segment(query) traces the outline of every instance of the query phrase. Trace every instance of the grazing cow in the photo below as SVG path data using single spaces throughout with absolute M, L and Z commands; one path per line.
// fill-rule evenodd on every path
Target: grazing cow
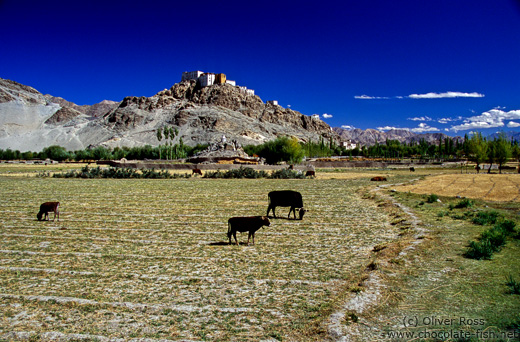
M 57 217 L 59 222 L 59 202 L 46 202 L 42 204 L 41 203 L 40 210 L 37 215 L 38 222 L 42 220 L 42 216 L 44 216 L 44 221 L 45 219 L 49 220 L 50 218 L 48 214 L 50 211 L 54 211 L 54 215 L 53 222 Z
M 371 178 L 371 181 L 387 181 L 387 178 L 385 177 L 380 176 L 376 176 L 376 177 Z
M 264 216 L 253 216 L 249 217 L 233 217 L 228 220 L 228 230 L 227 235 L 229 239 L 229 244 L 231 244 L 231 236 L 233 236 L 235 240 L 237 245 L 239 245 L 236 235 L 237 232 L 249 232 L 248 238 L 247 245 L 249 245 L 249 241 L 252 236 L 253 246 L 254 244 L 254 238 L 255 232 L 264 226 L 270 226 L 270 222 L 268 217 Z
M 410 172 L 415 172 L 415 168 L 413 167 L 411 167 L 409 168 Z
M 315 176 L 315 171 L 311 170 L 307 170 L 309 171 L 306 171 L 305 177 L 312 176 L 310 177 L 315 177 L 316 175 Z
M 193 169 L 192 170 L 192 174 L 198 174 L 202 176 L 202 173 L 201 169 L 195 168 Z
M 290 190 L 283 190 L 281 191 L 273 191 L 268 194 L 268 203 L 267 216 L 269 216 L 269 212 L 272 210 L 274 218 L 276 218 L 275 209 L 277 206 L 286 207 L 291 207 L 287 218 L 290 218 L 290 214 L 292 211 L 295 219 L 296 219 L 295 209 L 299 207 L 299 218 L 301 221 L 306 211 L 303 207 L 302 195 L 298 192 Z

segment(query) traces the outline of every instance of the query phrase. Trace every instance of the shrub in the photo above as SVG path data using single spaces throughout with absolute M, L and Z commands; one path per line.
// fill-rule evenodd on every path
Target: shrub
M 295 179 L 293 178 L 301 179 L 305 178 L 305 176 L 301 171 L 297 171 L 289 169 L 279 169 L 281 170 L 273 171 L 269 177 L 269 178 L 274 179 Z
M 507 280 L 506 284 L 509 288 L 509 293 L 512 294 L 520 294 L 520 282 L 518 282 L 511 276 L 513 275 L 509 275 L 506 279 Z
M 454 208 L 460 209 L 464 208 L 468 208 L 473 206 L 473 201 L 472 201 L 468 199 L 462 199 L 456 204 L 455 204 Z
M 493 250 L 493 252 L 499 251 L 501 247 L 505 244 L 507 235 L 506 235 L 505 231 L 498 226 L 496 226 L 483 232 L 479 238 L 480 241 L 487 241 L 490 243 L 491 247 Z
M 439 198 L 438 197 L 438 196 L 434 194 L 430 194 L 427 198 L 427 202 L 429 203 L 433 203 L 437 202 Z
M 493 210 L 489 211 L 478 212 L 474 218 L 473 217 L 473 222 L 474 224 L 483 225 L 495 224 L 496 223 L 499 216 L 499 212 Z
M 493 252 L 493 248 L 488 240 L 482 240 L 478 241 L 470 241 L 468 249 L 463 255 L 468 258 L 480 260 L 483 259 L 487 260 L 491 259 Z
M 514 221 L 505 219 L 503 220 L 501 220 L 498 225 L 509 235 L 509 234 L 513 234 L 515 231 L 516 224 Z

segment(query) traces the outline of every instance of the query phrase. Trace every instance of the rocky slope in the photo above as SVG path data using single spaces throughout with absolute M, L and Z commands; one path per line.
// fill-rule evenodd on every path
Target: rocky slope
M 442 133 L 424 133 L 420 134 L 412 132 L 408 130 L 391 130 L 384 132 L 373 129 L 368 129 L 364 130 L 358 129 L 347 130 L 342 128 L 332 128 L 340 137 L 342 141 L 351 140 L 354 142 L 363 146 L 370 146 L 376 144 L 376 143 L 383 144 L 388 140 L 397 140 L 402 143 L 418 142 L 422 139 L 429 143 L 437 143 L 440 138 L 444 139 L 450 136 Z M 458 139 L 462 141 L 462 137 L 456 137 L 453 139 Z
M 226 84 L 200 88 L 195 81 L 184 81 L 151 97 L 126 97 L 118 107 L 104 116 L 104 124 L 118 134 L 118 143 L 122 140 L 140 140 L 151 144 L 157 143 L 155 131 L 163 125 L 171 125 L 179 130 L 179 138 L 189 145 L 219 141 L 223 135 L 229 140 L 236 140 L 242 145 L 262 143 L 282 135 L 294 136 L 303 141 L 318 141 L 321 137 L 338 139 L 338 137 L 326 123 L 281 106 L 266 104 L 257 96 L 245 95 L 237 87 Z M 106 142 L 110 145 L 114 142 Z

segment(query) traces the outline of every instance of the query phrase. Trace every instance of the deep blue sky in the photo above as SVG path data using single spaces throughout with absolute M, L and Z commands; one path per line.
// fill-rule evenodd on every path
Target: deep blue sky
M 308 115 L 317 114 L 332 127 L 349 126 L 365 129 L 395 127 L 460 135 L 476 128 L 486 134 L 501 130 L 520 130 L 520 83 L 520 0 L 446 0 L 424 1 L 417 0 L 271 1 L 109 1 L 58 1 L 0 0 L 0 16 L 2 31 L 0 38 L 0 77 L 31 86 L 43 93 L 61 97 L 78 104 L 94 104 L 105 99 L 120 101 L 126 96 L 150 96 L 179 82 L 183 71 L 201 70 L 207 72 L 224 73 L 238 84 L 255 90 L 263 101 L 272 100 Z

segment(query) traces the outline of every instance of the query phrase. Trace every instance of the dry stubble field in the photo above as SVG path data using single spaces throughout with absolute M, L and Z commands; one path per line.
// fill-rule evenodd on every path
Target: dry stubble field
M 0 340 L 22 339 L 45 340 L 49 339 L 102 341 L 108 338 L 164 340 L 256 340 L 269 339 L 320 340 L 326 336 L 328 316 L 339 303 L 354 295 L 362 271 L 371 260 L 373 246 L 396 239 L 399 229 L 390 224 L 390 219 L 374 202 L 362 198 L 355 191 L 369 184 L 368 179 L 246 180 L 210 180 L 197 178 L 170 180 L 96 180 L 5 177 L 0 179 L 0 239 Z M 227 218 L 234 216 L 266 215 L 268 191 L 290 189 L 301 191 L 308 211 L 303 221 L 272 219 L 272 225 L 257 232 L 255 246 L 227 245 Z M 60 222 L 38 222 L 35 217 L 41 202 L 58 199 L 61 203 Z M 277 213 L 286 217 L 288 208 L 279 208 Z M 245 243 L 247 235 L 241 234 L 238 239 Z

